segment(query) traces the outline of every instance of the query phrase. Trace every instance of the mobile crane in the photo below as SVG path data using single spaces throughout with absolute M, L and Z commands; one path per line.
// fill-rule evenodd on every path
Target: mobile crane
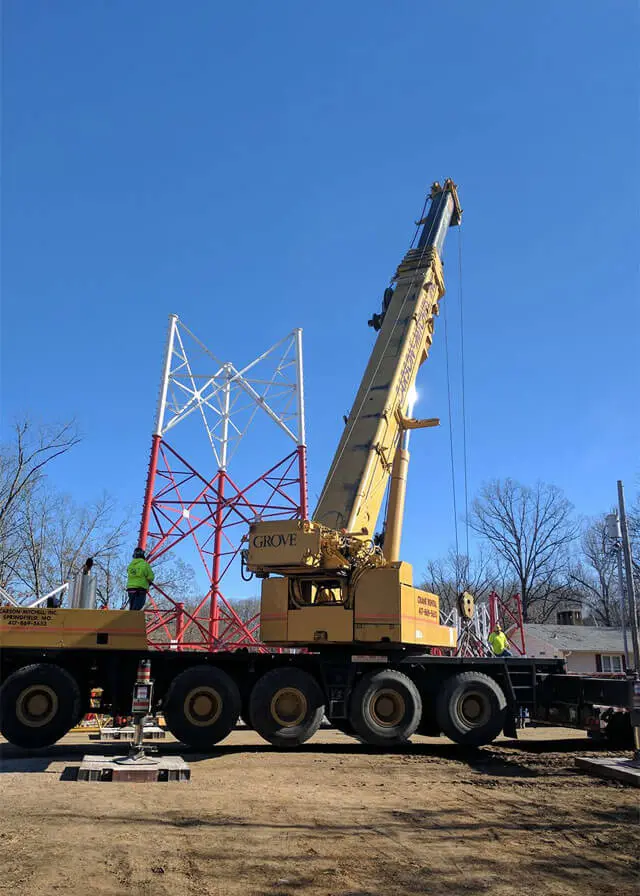
M 374 315 L 370 322 L 379 332 L 312 520 L 255 522 L 251 527 L 245 563 L 248 570 L 262 576 L 261 637 L 265 643 L 292 646 L 357 643 L 453 648 L 456 642 L 456 629 L 439 624 L 439 597 L 413 587 L 411 565 L 399 561 L 399 554 L 409 458 L 407 444 L 409 431 L 438 425 L 439 419 L 419 420 L 407 415 L 419 368 L 428 356 L 440 301 L 445 292 L 441 256 L 447 229 L 460 223 L 461 209 L 455 184 L 450 180 L 432 185 L 429 212 L 419 224 L 422 228 L 416 248 L 408 250 L 384 295 L 382 313 Z M 390 476 L 391 482 L 382 549 L 374 543 L 375 527 Z
M 596 705 L 629 707 L 628 682 L 566 676 L 563 661 L 522 658 L 466 658 L 453 656 L 456 629 L 439 624 L 439 597 L 413 587 L 411 565 L 399 560 L 408 460 L 409 431 L 438 425 L 437 419 L 419 420 L 411 416 L 411 393 L 420 366 L 428 356 L 444 285 L 441 255 L 448 228 L 460 224 L 461 210 L 454 182 L 433 185 L 417 246 L 406 253 L 383 297 L 382 310 L 369 320 L 378 335 L 312 520 L 255 521 L 250 528 L 243 557 L 247 570 L 262 578 L 261 637 L 266 644 L 292 650 L 264 654 L 151 651 L 147 645 L 144 612 L 0 607 L 0 731 L 6 739 L 22 747 L 43 747 L 61 738 L 88 709 L 92 689 L 101 689 L 103 707 L 127 714 L 140 661 L 150 660 L 154 679 L 154 709 L 161 709 L 171 733 L 187 744 L 205 750 L 229 735 L 241 714 L 266 740 L 279 747 L 296 747 L 312 737 L 326 714 L 336 728 L 372 745 L 391 746 L 408 740 L 414 733 L 445 734 L 461 744 L 489 744 L 501 731 L 516 736 L 515 719 L 520 708 L 547 722 L 583 725 Z M 389 494 L 381 547 L 374 531 L 388 484 Z

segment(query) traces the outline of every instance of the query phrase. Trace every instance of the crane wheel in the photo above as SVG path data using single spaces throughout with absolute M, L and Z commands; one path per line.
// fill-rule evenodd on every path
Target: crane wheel
M 444 734 L 460 745 L 479 746 L 492 742 L 503 729 L 507 713 L 505 696 L 500 686 L 490 677 L 484 674 L 475 672 L 464 672 L 454 676 L 446 681 L 437 698 L 437 720 Z
M 610 714 L 605 731 L 605 737 L 614 749 L 633 749 L 634 743 L 632 723 L 630 713 L 618 711 Z
M 314 678 L 303 670 L 291 667 L 274 669 L 264 674 L 257 682 L 252 691 L 249 703 L 249 713 L 252 726 L 266 740 L 277 747 L 288 748 L 299 746 L 313 736 L 320 726 L 325 713 L 325 700 L 323 692 Z
M 410 678 L 395 670 L 384 669 L 370 672 L 362 678 L 355 687 L 351 698 L 350 719 L 355 735 L 369 745 L 387 747 L 405 743 L 417 730 L 422 713 L 422 699 L 416 686 Z
M 206 665 L 200 665 L 188 669 L 179 674 L 171 683 L 163 706 L 163 714 L 168 728 L 177 739 L 191 747 L 205 749 L 221 741 L 234 729 L 241 710 L 241 697 L 236 683 L 222 670 Z
M 49 746 L 65 735 L 75 724 L 81 712 L 81 695 L 77 682 L 69 672 L 54 664 L 40 663 L 23 667 L 10 675 L 0 689 L 0 732 L 12 744 L 27 748 L 37 748 Z

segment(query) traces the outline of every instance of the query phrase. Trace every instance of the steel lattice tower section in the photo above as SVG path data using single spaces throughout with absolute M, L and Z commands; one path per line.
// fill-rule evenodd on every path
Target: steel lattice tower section
M 296 329 L 241 369 L 216 357 L 173 313 L 170 317 L 165 356 L 143 504 L 139 541 L 151 562 L 161 566 L 161 560 L 186 540 L 195 548 L 205 570 L 209 587 L 204 597 L 188 609 L 165 588 L 154 583 L 148 597 L 153 608 L 148 614 L 147 630 L 151 646 L 185 649 L 217 650 L 259 646 L 259 614 L 244 622 L 222 592 L 223 580 L 237 558 L 250 522 L 258 518 L 308 518 L 302 346 L 302 330 Z M 241 485 L 230 477 L 229 464 L 255 417 L 264 414 L 296 447 Z M 201 472 L 201 465 L 190 462 L 167 441 L 167 435 L 194 414 L 199 416 L 215 460 L 214 476 Z M 199 370 L 186 346 L 191 345 L 207 363 L 207 372 Z
M 493 590 L 489 596 L 490 622 L 490 630 L 494 629 L 496 622 L 500 624 L 508 639 L 510 648 L 518 655 L 526 656 L 526 647 L 521 597 L 519 593 L 503 597 Z

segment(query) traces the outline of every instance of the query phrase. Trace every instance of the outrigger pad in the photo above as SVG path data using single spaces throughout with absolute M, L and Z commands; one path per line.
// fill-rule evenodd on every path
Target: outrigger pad
M 123 757 L 91 756 L 85 755 L 78 770 L 77 781 L 86 782 L 115 782 L 138 783 L 161 782 L 189 782 L 191 769 L 181 756 L 147 757 L 140 759 L 130 759 Z

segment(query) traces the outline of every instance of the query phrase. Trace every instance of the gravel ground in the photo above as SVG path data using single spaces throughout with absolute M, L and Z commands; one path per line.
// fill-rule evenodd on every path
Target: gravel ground
M 72 780 L 83 754 L 119 751 L 87 740 L 87 735 L 71 735 L 49 750 L 29 755 L 6 744 L 0 745 L 0 893 L 24 896 L 43 894 L 139 894 L 143 896 L 393 896 L 424 894 L 490 893 L 494 896 L 583 896 L 590 893 L 639 894 L 638 790 L 586 776 L 574 767 L 575 755 L 607 755 L 576 731 L 536 729 L 523 733 L 519 741 L 501 739 L 491 746 L 470 752 L 443 739 L 417 738 L 402 751 L 382 754 L 332 730 L 324 730 L 297 752 L 277 752 L 250 731 L 236 731 L 209 756 L 192 753 L 173 742 L 161 749 L 186 756 L 193 774 L 190 784 L 86 784 Z

